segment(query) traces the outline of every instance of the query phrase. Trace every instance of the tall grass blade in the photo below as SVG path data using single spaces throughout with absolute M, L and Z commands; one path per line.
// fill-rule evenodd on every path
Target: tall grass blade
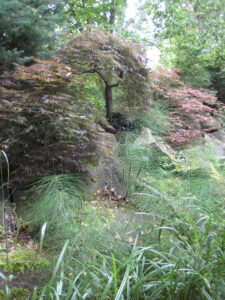
M 33 292 L 31 300 L 36 300 L 37 298 L 37 287 L 35 287 L 33 291 Z
M 9 300 L 11 299 L 11 291 L 8 285 L 8 284 L 5 285 L 6 299 Z
M 207 226 L 205 234 L 205 236 L 206 238 L 209 234 L 211 227 L 212 216 L 211 212 L 210 212 Z
M 186 214 L 187 218 L 190 222 L 192 226 L 195 239 L 196 243 L 199 243 L 199 239 L 196 227 L 191 217 L 187 214 L 187 216 Z
M 67 240 L 64 245 L 59 257 L 55 267 L 53 273 L 52 281 L 54 281 L 55 278 L 60 265 L 62 261 L 64 255 L 69 243 L 69 240 Z
M 74 283 L 71 279 L 69 282 L 69 287 L 66 294 L 65 300 L 71 300 L 72 295 L 74 286 L 75 285 L 75 281 Z
M 10 175 L 9 162 L 8 158 L 6 154 L 3 150 L 0 150 L 0 164 L 2 169 L 1 160 L 1 156 L 3 156 L 6 162 L 7 168 L 7 184 L 9 184 L 10 179 Z M 1 175 L 2 177 L 2 174 Z
M 42 251 L 44 239 L 47 225 L 47 222 L 45 222 L 42 227 L 41 230 L 40 244 L 39 251 L 42 256 Z
M 115 300 L 120 300 L 124 289 L 128 279 L 131 266 L 129 265 L 128 265 L 125 272 L 122 282 L 118 291 L 116 295 Z
M 162 219 L 160 225 L 158 236 L 158 243 L 160 244 L 162 229 L 162 228 L 165 222 L 165 219 Z
M 113 252 L 112 255 L 113 267 L 113 271 L 114 285 L 114 295 L 116 296 L 118 288 L 117 281 L 117 272 L 115 258 Z
M 69 242 L 69 240 L 67 240 L 64 245 L 62 250 L 60 254 L 57 262 L 53 271 L 53 274 L 51 279 L 49 283 L 47 284 L 42 292 L 43 295 L 44 291 L 46 291 L 46 295 L 44 294 L 43 296 L 47 297 L 43 299 L 49 299 L 51 291 L 52 287 L 53 289 L 53 284 L 57 273 L 61 263 L 62 263 L 63 257 L 68 246 Z
M 203 296 L 204 294 L 205 299 L 209 300 L 213 300 L 213 299 L 204 288 L 201 289 Z
M 107 295 L 110 289 L 112 282 L 112 278 L 110 277 L 108 281 L 106 286 L 105 287 L 101 296 L 100 300 L 105 300 L 107 297 Z M 115 282 L 114 284 L 114 291 L 115 289 Z
M 136 178 L 136 180 L 139 176 L 142 168 L 142 160 L 140 160 L 140 166 L 137 173 Z
M 49 284 L 50 283 L 46 284 L 44 288 L 42 290 L 39 300 L 48 299 L 47 296 L 45 299 L 46 293 L 46 291 L 49 290 Z
M 6 261 L 7 267 L 9 267 L 9 254 L 8 245 L 7 226 L 5 208 L 5 202 L 9 201 L 7 200 L 9 199 L 5 197 L 4 188 L 3 170 L 2 159 L 2 155 L 5 160 L 7 168 L 7 192 L 9 196 L 9 184 L 10 176 L 9 163 L 8 158 L 6 154 L 3 150 L 0 150 L 0 175 L 1 179 L 2 199 L 2 214 L 4 234 L 5 239 L 5 243 Z M 8 275 L 6 280 L 4 281 L 6 294 L 7 299 L 10 299 L 11 295 L 10 294 L 10 290 L 8 286 L 8 283 L 10 279 L 10 275 Z
M 17 227 L 16 240 L 18 240 L 20 229 L 20 224 L 18 215 L 14 209 L 13 212 L 13 213 L 16 219 Z

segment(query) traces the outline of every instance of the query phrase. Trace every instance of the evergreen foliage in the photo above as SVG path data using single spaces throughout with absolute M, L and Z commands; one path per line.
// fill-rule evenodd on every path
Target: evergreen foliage
M 50 4 L 48 0 L 1 0 L 0 3 L 1 10 L 0 11 L 0 18 L 1 22 L 0 29 L 0 72 L 8 68 L 12 68 L 12 63 L 18 63 L 22 64 L 31 62 L 33 57 L 45 58 L 55 49 L 56 35 L 55 29 L 61 20 L 62 14 L 62 1 L 56 0 L 52 0 Z

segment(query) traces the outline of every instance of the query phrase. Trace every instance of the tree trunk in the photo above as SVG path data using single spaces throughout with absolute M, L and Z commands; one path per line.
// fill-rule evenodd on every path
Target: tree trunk
M 106 112 L 106 116 L 110 124 L 112 123 L 112 86 L 106 85 L 105 88 L 105 100 Z
M 112 1 L 110 11 L 110 17 L 109 21 L 110 25 L 113 25 L 111 26 L 115 25 L 115 21 L 116 13 L 115 5 L 114 1 Z

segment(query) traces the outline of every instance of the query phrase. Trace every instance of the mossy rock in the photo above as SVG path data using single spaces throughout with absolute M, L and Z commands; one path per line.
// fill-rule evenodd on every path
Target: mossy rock
M 13 287 L 15 288 L 10 289 L 11 296 L 10 298 L 11 300 L 18 299 L 23 300 L 27 299 L 28 296 L 30 292 L 28 289 L 19 288 Z M 8 299 L 6 293 L 6 291 L 2 290 L 0 290 L 0 299 Z
M 15 250 L 12 252 L 8 254 L 8 258 L 9 262 L 7 265 L 7 257 L 5 252 L 0 253 L 0 269 L 3 269 L 5 273 L 6 272 L 13 273 L 17 273 L 21 274 L 25 271 L 23 270 L 28 270 L 32 271 L 39 268 L 43 267 L 47 267 L 49 265 L 49 261 L 45 258 L 37 253 L 35 250 L 29 249 L 23 246 L 16 246 Z
M 81 223 L 85 226 L 90 226 L 94 228 L 101 228 L 106 226 L 106 227 L 110 225 L 114 217 L 115 211 L 115 210 L 104 207 L 101 208 L 93 205 L 91 204 L 89 204 L 84 207 L 83 216 L 84 221 Z

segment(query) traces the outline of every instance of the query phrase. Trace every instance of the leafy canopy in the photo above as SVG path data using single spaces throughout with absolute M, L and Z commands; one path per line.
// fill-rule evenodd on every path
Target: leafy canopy
M 65 11 L 69 18 L 69 21 L 66 21 L 66 27 L 72 32 L 79 30 L 81 31 L 86 28 L 87 25 L 92 25 L 103 26 L 113 32 L 114 27 L 118 24 L 123 22 L 125 17 L 125 10 L 127 5 L 126 0 L 81 0 L 68 0 L 65 7 Z
M 152 1 L 146 1 L 142 8 L 145 13 L 151 16 L 155 26 L 155 37 L 158 42 L 163 54 L 163 62 L 168 64 L 173 67 L 179 68 L 183 70 L 182 79 L 190 83 L 195 87 L 212 87 L 217 90 L 220 101 L 225 101 L 223 92 L 224 88 L 225 56 L 224 48 L 225 42 L 224 30 L 225 26 L 225 6 L 223 0 L 194 0 L 190 1 L 186 0 L 180 0 L 160 1 L 154 0 Z M 219 85 L 218 81 L 222 82 Z
M 117 86 L 121 87 L 124 93 L 124 98 L 133 103 L 138 101 L 142 102 L 148 99 L 149 94 L 148 77 L 149 72 L 147 64 L 147 59 L 141 46 L 124 38 L 120 38 L 112 34 L 99 29 L 90 28 L 82 32 L 71 35 L 66 44 L 62 49 L 61 54 L 61 59 L 73 68 L 75 74 L 83 75 L 86 74 L 93 74 L 97 75 L 104 86 L 104 93 L 108 118 L 110 119 L 111 115 L 108 115 L 108 94 L 109 90 Z

